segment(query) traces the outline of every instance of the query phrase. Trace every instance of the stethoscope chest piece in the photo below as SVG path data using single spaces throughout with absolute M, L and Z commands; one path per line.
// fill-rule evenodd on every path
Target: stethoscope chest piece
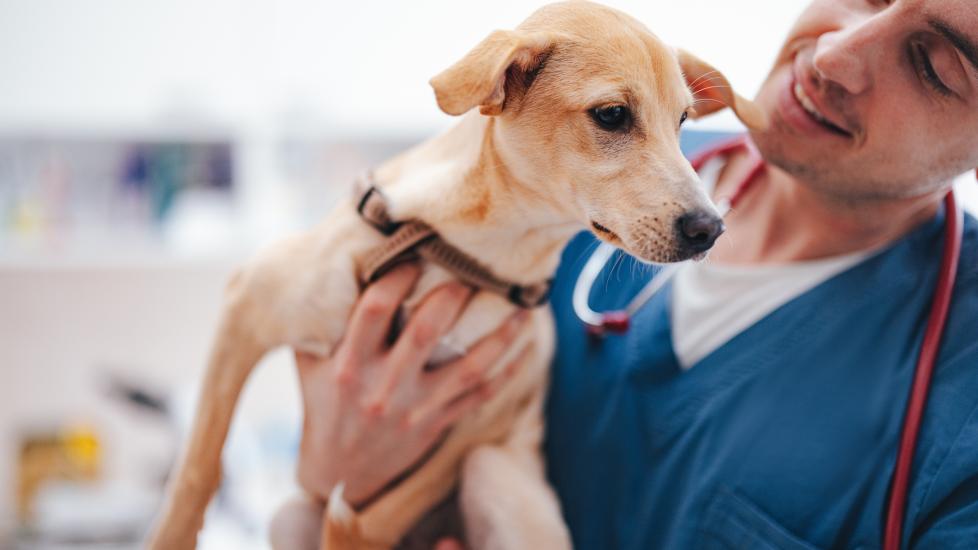
M 582 322 L 591 340 L 597 342 L 610 334 L 625 334 L 631 326 L 631 319 L 672 277 L 678 270 L 682 264 L 670 264 L 659 267 L 658 271 L 630 301 L 625 308 L 602 312 L 596 311 L 590 307 L 589 300 L 593 284 L 615 251 L 615 247 L 606 243 L 601 243 L 591 256 L 580 273 L 573 291 L 572 300 L 575 313 Z
M 585 324 L 585 329 L 589 337 L 593 340 L 598 340 L 609 334 L 623 334 L 628 331 L 630 324 L 630 315 L 625 309 L 606 312 L 600 314 L 600 324 Z

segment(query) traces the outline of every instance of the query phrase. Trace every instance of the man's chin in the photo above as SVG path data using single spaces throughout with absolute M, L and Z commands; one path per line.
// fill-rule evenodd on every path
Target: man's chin
M 811 145 L 787 132 L 778 131 L 773 122 L 771 131 L 759 133 L 751 132 L 749 136 L 761 155 L 767 162 L 796 177 L 808 179 L 825 171 L 815 168 L 824 165 L 815 155 Z

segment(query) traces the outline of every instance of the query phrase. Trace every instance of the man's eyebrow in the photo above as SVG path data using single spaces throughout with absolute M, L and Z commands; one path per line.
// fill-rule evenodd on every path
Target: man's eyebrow
M 965 58 L 971 65 L 976 75 L 978 75 L 978 45 L 967 37 L 961 32 L 956 30 L 945 22 L 938 20 L 930 20 L 929 23 L 932 28 L 950 42 Z

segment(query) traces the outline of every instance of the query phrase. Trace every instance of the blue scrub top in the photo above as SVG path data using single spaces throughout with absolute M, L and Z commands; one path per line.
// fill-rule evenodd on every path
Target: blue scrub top
M 782 306 L 687 370 L 681 371 L 671 344 L 669 313 L 672 287 L 667 286 L 634 317 L 629 333 L 592 341 L 572 310 L 571 295 L 575 281 L 595 242 L 588 233 L 577 237 L 566 249 L 554 286 L 553 305 L 559 337 L 547 407 L 546 457 L 549 477 L 555 487 L 577 549 L 755 549 L 880 548 L 886 503 L 905 406 L 939 269 L 944 212 L 892 245 Z M 904 537 L 915 548 L 978 548 L 978 222 L 966 215 L 963 249 L 954 297 L 914 461 Z M 622 308 L 651 276 L 653 270 L 627 257 L 610 261 L 592 288 L 590 303 L 598 311 Z

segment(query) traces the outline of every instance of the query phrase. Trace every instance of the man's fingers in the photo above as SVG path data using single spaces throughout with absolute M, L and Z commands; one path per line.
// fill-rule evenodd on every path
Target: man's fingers
M 512 315 L 501 326 L 478 342 L 466 355 L 441 367 L 435 371 L 424 375 L 432 390 L 432 397 L 417 412 L 418 418 L 426 418 L 442 409 L 449 403 L 487 381 L 489 371 L 500 359 L 513 344 L 526 323 L 529 316 L 527 311 L 521 310 Z
M 472 294 L 471 289 L 457 282 L 453 282 L 442 286 L 431 292 L 412 315 L 403 331 L 394 345 L 386 361 L 389 366 L 388 371 L 376 394 L 372 396 L 371 401 L 383 402 L 389 398 L 404 372 L 411 370 L 418 370 L 427 363 L 440 339 L 452 326 Z
M 393 318 L 401 304 L 413 287 L 421 272 L 420 268 L 414 264 L 402 264 L 367 287 L 354 308 L 344 341 L 341 345 L 342 352 L 350 354 L 347 361 L 340 360 L 338 369 L 350 368 L 346 363 L 355 362 L 380 350 L 390 329 Z
M 481 381 L 486 371 L 500 359 L 513 344 L 529 318 L 529 311 L 521 309 L 514 313 L 499 327 L 472 346 L 464 356 L 445 365 L 433 372 L 426 374 L 432 384 L 442 387 L 460 383 L 467 386 Z
M 497 329 L 483 338 L 471 348 L 465 356 L 439 370 L 447 373 L 456 370 L 456 366 L 473 368 L 477 369 L 481 365 L 492 365 L 501 358 L 517 338 L 529 318 L 530 312 L 524 309 L 520 309 L 512 315 Z
M 427 363 L 440 339 L 452 326 L 472 294 L 472 290 L 460 283 L 454 282 L 444 285 L 432 291 L 412 314 L 403 331 L 399 336 L 390 353 L 390 362 L 399 365 L 409 365 L 420 367 Z
M 528 346 L 495 377 L 464 394 L 444 408 L 439 417 L 434 423 L 435 429 L 439 433 L 455 424 L 460 418 L 499 393 L 503 388 L 519 371 L 527 363 L 532 349 Z

